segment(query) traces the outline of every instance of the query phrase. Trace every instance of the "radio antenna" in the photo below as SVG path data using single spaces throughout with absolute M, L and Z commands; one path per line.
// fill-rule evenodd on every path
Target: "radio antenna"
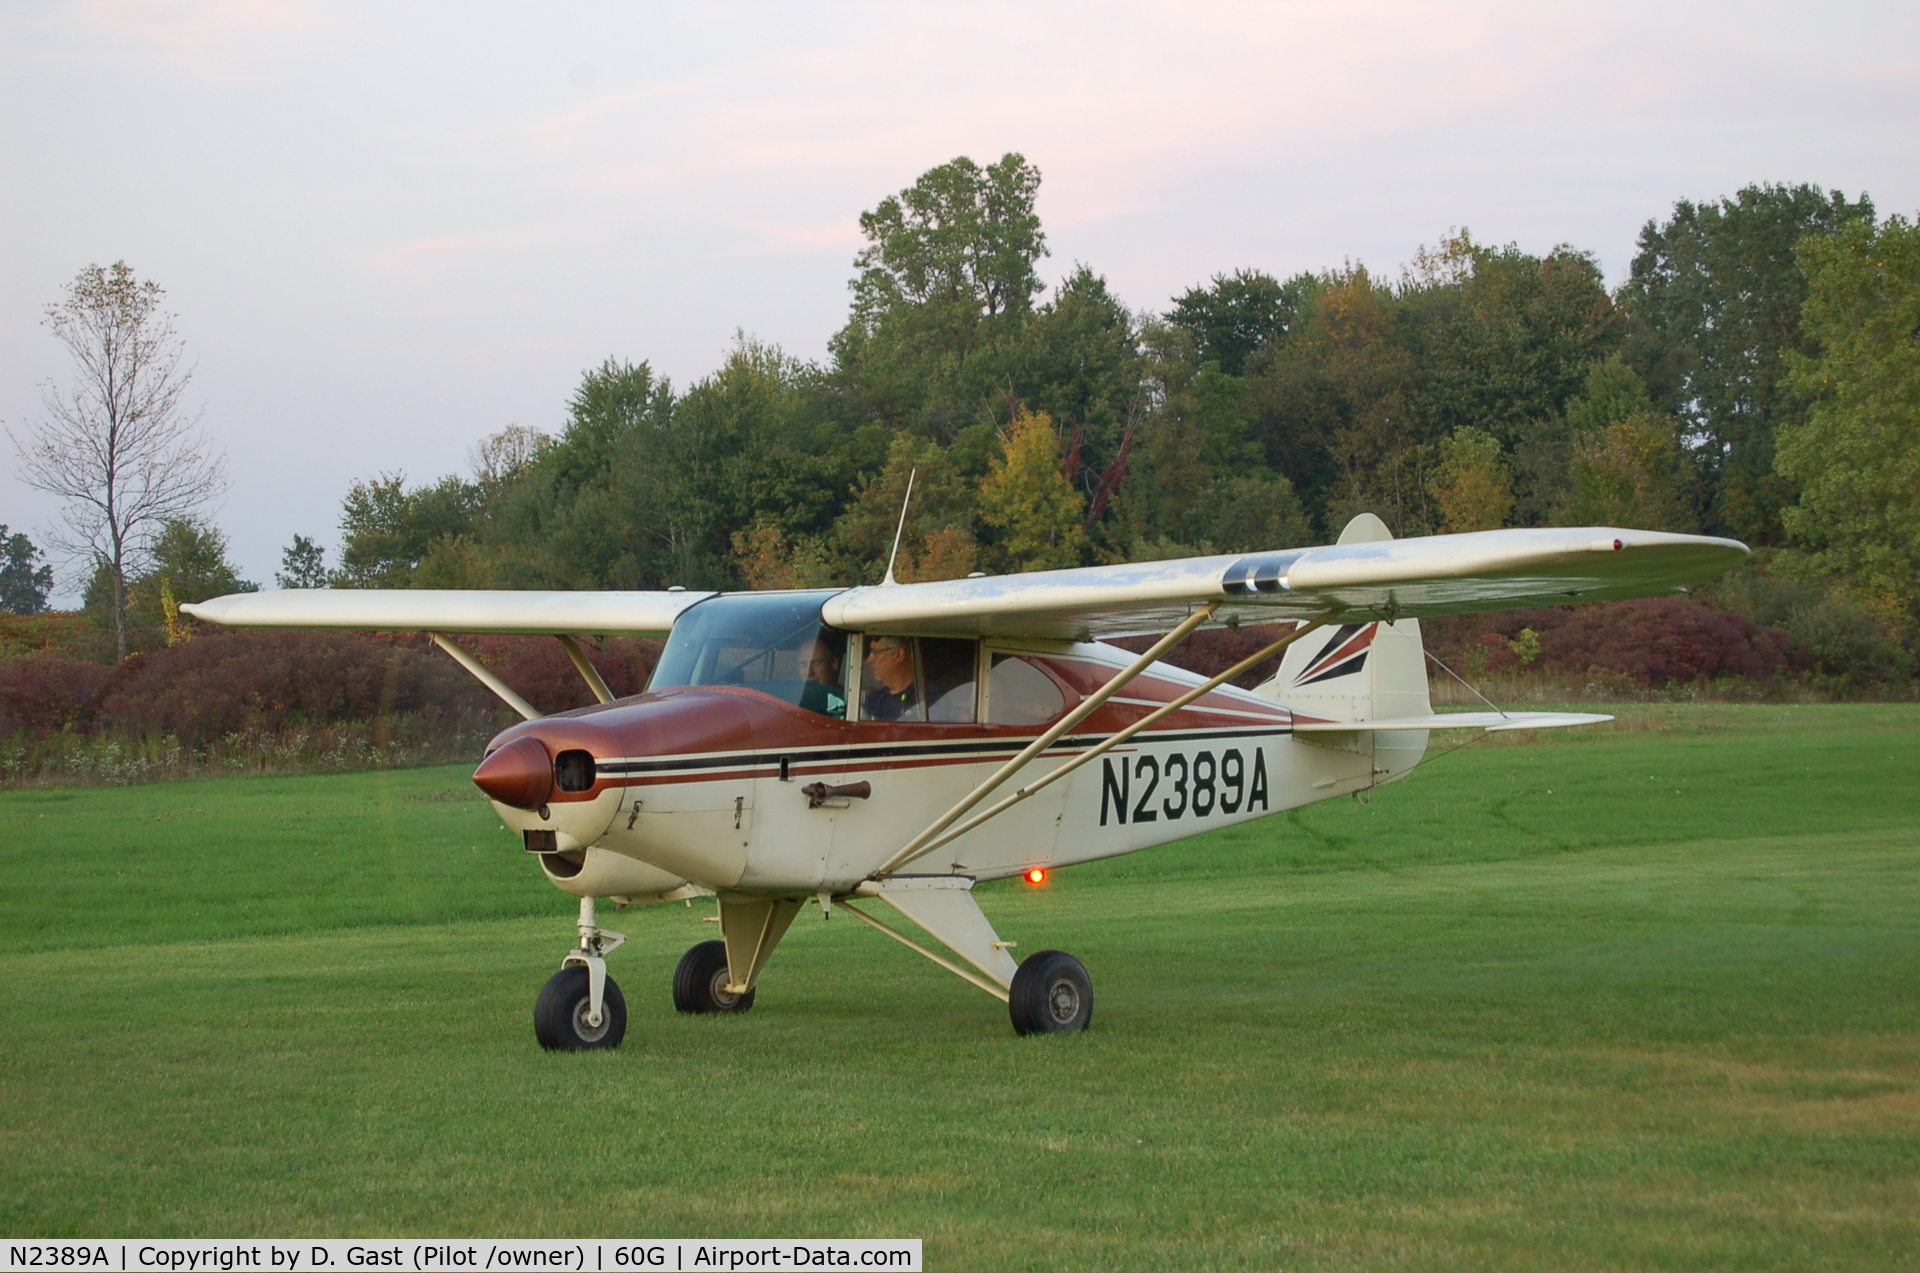
M 898 583 L 894 576 L 894 570 L 910 503 L 917 470 L 917 466 L 910 471 L 909 480 L 885 575 L 881 587 Z

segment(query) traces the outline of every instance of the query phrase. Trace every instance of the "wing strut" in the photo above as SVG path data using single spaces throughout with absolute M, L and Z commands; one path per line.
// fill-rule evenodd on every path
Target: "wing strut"
M 529 720 L 538 719 L 542 714 L 534 708 L 475 658 L 441 632 L 427 632 L 432 641 L 524 718 Z
M 575 638 L 565 634 L 556 634 L 556 639 L 563 647 L 579 673 L 599 703 L 613 702 L 614 696 L 599 672 L 588 659 Z
M 892 868 L 896 870 L 958 838 L 1134 736 L 1260 663 L 1304 636 L 1332 621 L 1341 611 L 1329 610 L 1316 618 L 1295 628 L 1277 640 L 1199 686 L 1193 688 L 1139 720 L 1117 731 L 1094 747 L 1070 760 L 973 817 L 920 846 L 913 855 Z
M 986 779 L 867 878 L 880 879 L 920 855 L 926 844 L 959 819 L 1033 758 L 1039 755 L 1211 617 L 1222 603 L 1217 599 L 1196 610 L 1106 684 L 1096 690 L 1071 711 Z
M 976 972 L 944 957 L 889 925 L 842 900 L 837 909 L 852 915 L 940 966 L 1004 1002 L 1009 999 L 1009 991 Z

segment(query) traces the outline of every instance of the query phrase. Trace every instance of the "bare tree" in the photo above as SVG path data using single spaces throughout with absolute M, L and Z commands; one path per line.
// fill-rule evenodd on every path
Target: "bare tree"
M 29 484 L 64 500 L 64 529 L 52 542 L 70 557 L 110 571 L 112 620 L 119 658 L 128 655 L 127 585 L 129 576 L 148 564 L 152 539 L 166 521 L 187 518 L 224 490 L 224 455 L 214 451 L 181 401 L 193 371 L 182 364 L 183 346 L 161 304 L 165 293 L 153 281 L 139 282 L 123 260 L 106 269 L 89 265 L 66 288 L 63 300 L 46 308 L 45 324 L 67 348 L 75 364 L 71 384 L 64 390 L 50 381 L 43 386 L 44 416 L 21 438 L 9 430 Z

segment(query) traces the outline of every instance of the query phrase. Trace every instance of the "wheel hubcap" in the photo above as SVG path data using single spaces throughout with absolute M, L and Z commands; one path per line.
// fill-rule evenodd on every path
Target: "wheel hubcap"
M 575 1005 L 572 1016 L 572 1025 L 574 1033 L 581 1041 L 589 1043 L 597 1042 L 604 1038 L 610 1029 L 611 1014 L 603 1004 L 600 1024 L 596 1026 L 589 1023 L 591 1007 L 590 998 L 583 996 Z
M 731 979 L 730 970 L 724 966 L 715 972 L 710 985 L 711 998 L 718 1009 L 730 1010 L 738 1003 L 740 996 L 727 992 L 726 987 Z
M 1062 979 L 1050 986 L 1048 997 L 1048 1006 L 1051 1015 L 1056 1022 L 1064 1024 L 1074 1020 L 1080 1009 L 1081 999 L 1078 989 L 1070 980 Z

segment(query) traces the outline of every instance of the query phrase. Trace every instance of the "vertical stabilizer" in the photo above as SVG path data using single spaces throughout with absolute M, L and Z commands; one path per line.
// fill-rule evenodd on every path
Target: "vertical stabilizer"
M 1254 691 L 1301 714 L 1324 720 L 1359 722 L 1430 715 L 1431 710 L 1423 644 L 1417 619 L 1405 619 L 1392 623 L 1361 621 L 1335 623 L 1288 648 L 1277 675 Z M 1388 781 L 1416 765 L 1425 748 L 1426 732 L 1357 733 L 1353 735 L 1321 735 L 1316 737 L 1346 740 L 1342 749 L 1373 748 L 1376 780 Z M 1338 540 L 1342 544 L 1372 542 L 1393 538 L 1384 523 L 1372 514 L 1360 514 L 1349 523 Z

